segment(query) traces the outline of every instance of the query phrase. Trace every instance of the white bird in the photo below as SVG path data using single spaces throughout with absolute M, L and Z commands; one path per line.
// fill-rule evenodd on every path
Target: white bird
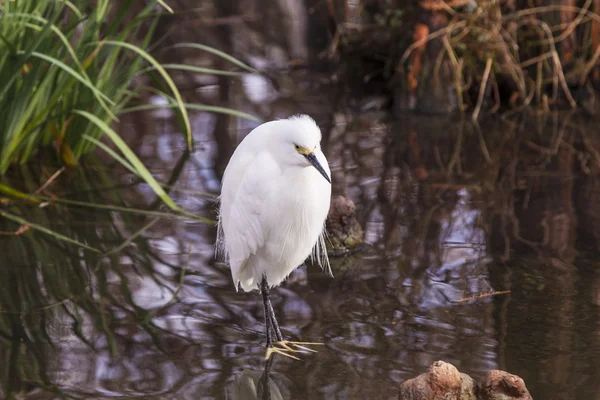
M 330 207 L 331 189 L 330 169 L 320 146 L 321 132 L 314 120 L 305 114 L 286 119 L 267 122 L 252 130 L 237 147 L 226 168 L 223 176 L 218 224 L 217 250 L 229 263 L 234 284 L 237 292 L 239 285 L 245 291 L 259 290 L 263 299 L 267 344 L 267 358 L 274 352 L 286 355 L 300 350 L 311 350 L 295 342 L 284 341 L 269 298 L 269 289 L 279 284 L 311 255 L 322 268 L 331 273 L 324 241 L 324 225 Z M 273 344 L 272 332 L 277 340 Z

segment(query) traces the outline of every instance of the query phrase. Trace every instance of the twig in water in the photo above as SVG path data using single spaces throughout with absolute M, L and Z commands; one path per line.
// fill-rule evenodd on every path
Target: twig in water
M 475 131 L 476 131 L 479 141 L 481 150 L 487 163 L 489 164 L 493 164 L 491 157 L 486 144 L 485 139 L 483 136 L 481 129 L 477 120 L 474 120 L 473 126 Z
M 63 166 L 50 177 L 43 185 L 34 192 L 34 194 L 38 194 L 47 188 L 65 169 L 65 167 Z
M 453 303 L 461 303 L 474 300 L 478 300 L 497 295 L 507 294 L 511 292 L 510 290 L 505 290 L 507 291 L 495 291 L 481 294 L 464 298 L 459 300 L 452 300 Z

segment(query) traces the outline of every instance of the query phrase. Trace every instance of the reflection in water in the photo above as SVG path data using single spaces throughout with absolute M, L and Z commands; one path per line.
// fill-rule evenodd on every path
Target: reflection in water
M 89 250 L 70 244 L 51 235 L 32 229 L 19 236 L 8 236 L 2 240 L 5 267 L 0 271 L 0 323 L 4 340 L 0 345 L 0 350 L 6 363 L 2 375 L 2 391 L 7 399 L 18 393 L 26 393 L 42 387 L 50 393 L 70 392 L 77 397 L 87 397 L 89 393 L 83 382 L 95 382 L 96 390 L 109 390 L 115 376 L 121 376 L 131 369 L 130 357 L 140 360 L 143 355 L 136 350 L 155 343 L 160 351 L 164 330 L 156 322 L 157 317 L 175 301 L 178 290 L 176 283 L 182 271 L 167 265 L 155 269 L 159 256 L 149 249 L 143 234 L 159 221 L 97 208 L 69 207 L 57 202 L 42 208 L 36 204 L 10 208 L 7 212 L 21 215 L 28 220 L 89 246 Z M 107 172 L 98 167 L 67 172 L 68 189 L 55 185 L 51 192 L 60 194 L 61 199 L 79 202 L 118 205 L 121 201 Z M 31 177 L 44 175 L 25 166 L 15 178 L 31 189 L 34 184 Z M 19 225 L 3 220 L 2 232 L 17 232 Z M 150 302 L 144 292 L 157 290 L 161 294 Z M 154 375 L 163 376 L 159 363 L 154 363 Z
M 373 117 L 340 116 L 328 143 L 333 170 L 339 176 L 336 190 L 354 199 L 370 250 L 333 261 L 334 280 L 312 265 L 298 269 L 283 286 L 273 291 L 275 311 L 284 317 L 281 327 L 289 338 L 313 337 L 327 345 L 315 355 L 308 355 L 300 362 L 281 358 L 265 373 L 261 307 L 255 293 L 234 293 L 227 267 L 213 262 L 214 229 L 211 225 L 54 203 L 45 208 L 25 204 L 6 209 L 101 251 L 83 250 L 36 230 L 3 237 L 5 266 L 0 282 L 0 353 L 8 366 L 0 372 L 3 397 L 27 392 L 31 398 L 52 398 L 56 393 L 79 398 L 141 397 L 190 399 L 229 398 L 308 398 L 395 398 L 397 383 L 421 373 L 434 361 L 442 358 L 478 379 L 495 367 L 522 375 L 535 398 L 556 399 L 591 398 L 597 393 L 598 347 L 598 279 L 593 258 L 580 251 L 595 237 L 593 222 L 582 218 L 589 209 L 574 205 L 589 200 L 577 189 L 584 186 L 589 194 L 597 173 L 580 173 L 583 129 L 563 118 L 562 145 L 556 149 L 555 142 L 518 120 L 502 131 L 486 125 L 476 127 L 457 120 L 407 119 L 401 126 Z M 188 157 L 183 151 L 186 143 L 166 140 L 159 127 L 155 142 L 143 135 L 144 160 L 161 180 L 171 185 L 171 195 L 186 208 L 213 217 L 215 206 L 207 192 L 215 183 L 211 161 L 220 150 L 207 132 L 204 147 Z M 115 172 L 90 159 L 89 168 L 69 172 L 49 190 L 64 199 L 105 204 L 154 207 L 145 185 L 134 183 L 126 176 L 113 183 Z M 39 175 L 24 168 L 18 178 L 30 193 L 40 186 L 25 177 Z M 460 300 L 494 290 L 510 290 L 511 294 L 472 301 Z M 2 232 L 16 232 L 20 225 L 3 220 Z M 211 124 L 214 133 L 225 125 Z
M 233 382 L 228 385 L 225 398 L 229 400 L 283 400 L 284 398 L 271 376 L 271 370 L 273 363 L 277 356 L 275 355 L 265 362 L 265 367 L 263 371 L 257 371 L 245 369 L 236 375 Z

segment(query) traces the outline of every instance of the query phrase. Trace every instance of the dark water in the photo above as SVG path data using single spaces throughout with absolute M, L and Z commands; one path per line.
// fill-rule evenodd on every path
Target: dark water
M 478 127 L 464 121 L 412 116 L 393 122 L 386 113 L 351 114 L 333 110 L 314 112 L 315 103 L 298 101 L 298 111 L 311 112 L 325 130 L 325 149 L 332 167 L 336 191 L 353 199 L 370 248 L 354 255 L 333 260 L 333 280 L 314 266 L 300 268 L 273 294 L 274 305 L 286 338 L 325 342 L 318 353 L 303 356 L 300 362 L 276 356 L 269 376 L 272 399 L 395 399 L 399 383 L 424 371 L 435 360 L 446 360 L 477 379 L 496 367 L 523 376 L 535 399 L 589 399 L 597 397 L 600 365 L 600 277 L 597 264 L 594 190 L 600 184 L 591 161 L 576 157 L 589 126 L 569 115 L 537 121 L 520 117 L 491 121 Z M 101 257 L 34 230 L 19 236 L 5 236 L 0 297 L 0 341 L 2 392 L 5 397 L 34 398 L 253 399 L 265 367 L 262 305 L 256 293 L 235 293 L 227 267 L 213 261 L 214 226 L 202 223 L 93 208 L 55 204 L 47 207 L 23 206 L 6 210 L 110 254 Z M 129 140 L 160 180 L 173 184 L 172 197 L 188 210 L 214 219 L 212 194 L 219 186 L 214 166 L 232 150 L 213 138 L 217 135 L 242 136 L 253 126 L 233 118 L 202 115 L 195 119 L 197 151 L 186 156 L 184 140 L 167 120 L 156 118 L 155 131 L 136 136 L 149 127 L 132 118 Z M 101 158 L 91 158 L 85 168 L 66 172 L 49 191 L 62 199 L 159 210 L 149 189 Z M 511 293 L 461 302 L 468 297 L 506 289 Z M 40 172 L 27 165 L 19 171 L 25 181 Z M 15 231 L 20 225 L 4 221 L 2 231 Z M 587 161 L 592 171 L 582 171 Z M 562 144 L 553 150 L 558 136 Z
M 227 267 L 213 260 L 214 226 L 199 221 L 159 217 L 166 210 L 155 199 L 150 189 L 98 154 L 89 158 L 84 168 L 66 172 L 44 192 L 64 200 L 125 207 L 127 211 L 63 204 L 7 206 L 4 211 L 61 233 L 100 251 L 84 250 L 33 228 L 19 236 L 3 235 L 0 274 L 0 392 L 4 398 L 185 399 L 254 399 L 263 378 L 267 377 L 272 399 L 394 399 L 400 382 L 424 372 L 433 361 L 444 360 L 479 380 L 491 369 L 503 369 L 522 376 L 535 399 L 591 399 L 600 397 L 600 274 L 598 266 L 600 162 L 597 124 L 567 113 L 540 117 L 513 114 L 474 125 L 464 119 L 408 115 L 396 120 L 384 111 L 362 111 L 380 103 L 378 98 L 343 101 L 346 92 L 324 75 L 299 71 L 275 76 L 280 88 L 260 76 L 245 76 L 238 84 L 223 80 L 202 87 L 202 95 L 267 120 L 300 112 L 310 113 L 324 130 L 324 150 L 332 167 L 335 192 L 354 200 L 369 248 L 351 256 L 333 259 L 333 280 L 314 266 L 301 266 L 272 296 L 285 338 L 324 342 L 316 354 L 303 355 L 300 362 L 276 356 L 268 376 L 264 376 L 263 315 L 258 293 L 235 293 Z M 236 144 L 256 123 L 232 117 L 196 113 L 193 122 L 197 150 L 186 155 L 185 142 L 169 113 L 139 114 L 123 119 L 121 132 L 154 174 L 172 187 L 170 194 L 183 208 L 214 220 L 219 178 Z M 12 176 L 32 193 L 57 169 L 25 165 Z M 2 233 L 16 232 L 21 224 L 2 219 Z M 134 208 L 153 211 L 153 216 L 131 212 Z M 494 296 L 481 296 L 496 291 L 511 291 Z

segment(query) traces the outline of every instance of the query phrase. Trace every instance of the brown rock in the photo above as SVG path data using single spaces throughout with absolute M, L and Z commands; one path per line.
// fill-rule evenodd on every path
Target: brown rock
M 474 380 L 468 375 L 464 373 L 461 373 L 461 387 L 460 400 L 477 400 L 477 386 Z
M 533 400 L 521 377 L 499 370 L 491 370 L 480 386 L 480 394 L 482 400 Z
M 363 230 L 359 223 L 356 219 L 354 214 L 355 210 L 355 206 L 353 201 L 342 196 L 335 196 L 332 200 L 328 216 L 326 222 L 326 228 L 328 235 L 328 239 L 327 244 L 334 253 L 345 252 L 355 249 L 363 243 Z
M 427 373 L 424 373 L 415 378 L 406 381 L 401 384 L 400 389 L 399 400 L 459 400 L 461 395 L 461 388 L 462 382 L 461 375 L 457 369 L 452 365 L 443 361 L 437 361 L 432 364 Z
M 446 393 L 454 393 L 459 394 L 461 386 L 461 377 L 459 371 L 451 364 L 441 361 L 435 361 L 429 369 L 429 384 L 433 390 L 434 398 L 447 398 Z
M 427 379 L 427 375 L 428 374 L 424 373 L 415 378 L 407 380 L 401 384 L 400 389 L 398 400 L 426 400 L 430 399 L 430 393 L 431 391 L 428 386 Z

